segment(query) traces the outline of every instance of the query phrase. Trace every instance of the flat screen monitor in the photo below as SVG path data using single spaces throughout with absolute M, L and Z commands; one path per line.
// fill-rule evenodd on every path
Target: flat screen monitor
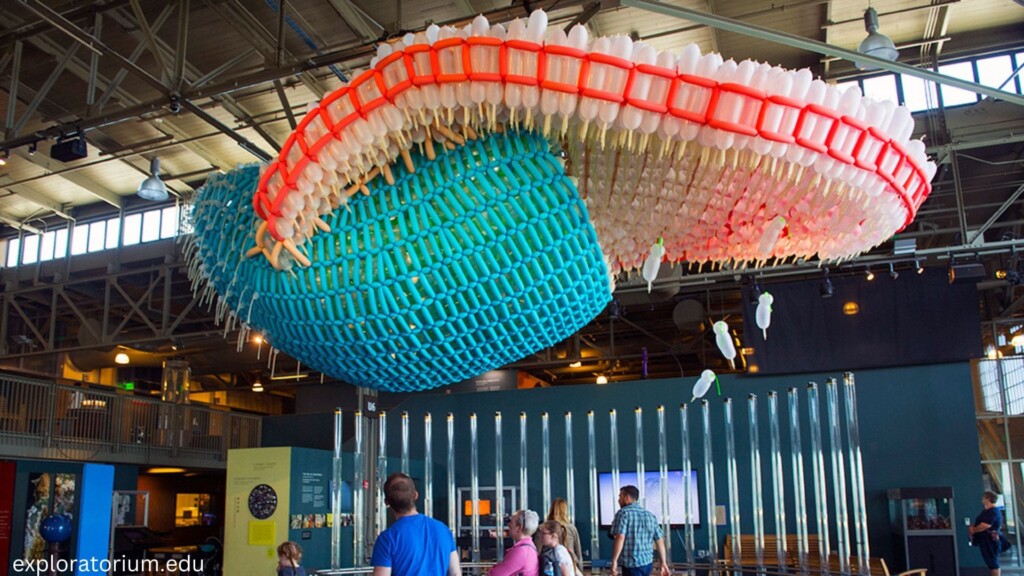
M 668 471 L 668 490 L 670 525 L 682 525 L 686 523 L 683 501 L 683 481 L 684 475 L 681 470 Z M 610 526 L 618 507 L 618 492 L 613 486 L 611 473 L 599 473 L 600 522 L 602 526 Z M 649 471 L 644 474 L 644 507 L 654 514 L 660 524 L 662 520 L 660 481 L 660 474 L 656 471 Z M 694 525 L 700 525 L 697 471 L 691 469 L 688 473 L 691 518 Z M 630 485 L 638 486 L 636 472 L 619 472 L 619 487 Z

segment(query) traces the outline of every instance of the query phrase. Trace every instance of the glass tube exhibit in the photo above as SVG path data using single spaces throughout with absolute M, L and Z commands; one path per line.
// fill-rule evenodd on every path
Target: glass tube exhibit
M 680 404 L 677 418 L 663 406 L 654 406 L 656 430 L 643 430 L 643 407 L 634 408 L 634 446 L 626 446 L 618 432 L 617 411 L 612 408 L 605 428 L 592 410 L 586 412 L 585 437 L 573 433 L 573 412 L 564 412 L 565 429 L 551 426 L 547 413 L 520 413 L 518 435 L 503 429 L 502 411 L 495 411 L 493 421 L 468 412 L 446 414 L 446 432 L 434 438 L 431 412 L 405 413 L 398 420 L 379 413 L 376 423 L 355 411 L 352 468 L 341 469 L 343 412 L 335 412 L 334 470 L 331 491 L 332 514 L 341 517 L 341 485 L 352 482 L 353 531 L 343 533 L 336 521 L 331 532 L 331 567 L 340 575 L 341 550 L 350 546 L 358 565 L 365 563 L 372 551 L 373 537 L 389 523 L 363 486 L 380 491 L 390 462 L 412 472 L 421 496 L 419 510 L 446 519 L 455 537 L 467 547 L 465 559 L 484 564 L 501 559 L 508 540 L 503 528 L 510 514 L 533 501 L 546 507 L 537 514 L 543 517 L 554 498 L 566 497 L 585 546 L 584 561 L 602 558 L 601 541 L 614 513 L 618 489 L 627 484 L 646 485 L 646 508 L 656 514 L 667 537 L 666 548 L 675 569 L 691 576 L 708 569 L 715 574 L 733 573 L 740 568 L 755 574 L 782 570 L 804 575 L 836 564 L 826 534 L 834 538 L 840 574 L 869 574 L 866 507 L 854 378 L 847 373 L 841 382 L 827 380 L 824 399 L 819 399 L 818 385 L 787 389 L 787 407 L 779 407 L 780 392 L 768 391 L 763 403 L 753 394 L 746 396 L 747 418 L 735 418 L 736 402 L 726 396 L 721 403 L 700 400 L 699 424 L 693 421 L 689 404 Z M 552 473 L 551 463 L 562 457 L 557 448 L 564 441 L 565 474 Z M 646 458 L 657 458 L 658 470 L 645 479 Z M 719 555 L 724 535 L 731 536 L 724 562 Z M 423 418 L 423 429 L 409 427 L 409 417 Z M 785 544 L 789 533 L 796 534 L 794 549 Z M 530 468 L 540 469 L 531 486 L 528 474 Z M 367 432 L 376 433 L 377 442 L 364 442 Z M 387 443 L 388 436 L 397 433 L 401 442 Z M 434 465 L 446 467 L 445 474 L 434 474 Z M 716 448 L 713 432 L 724 434 Z M 621 447 L 634 455 L 622 459 Z M 433 461 L 444 450 L 445 460 Z M 741 497 L 748 485 L 750 498 Z M 807 489 L 814 498 L 809 508 Z M 765 512 L 775 515 L 766 523 Z

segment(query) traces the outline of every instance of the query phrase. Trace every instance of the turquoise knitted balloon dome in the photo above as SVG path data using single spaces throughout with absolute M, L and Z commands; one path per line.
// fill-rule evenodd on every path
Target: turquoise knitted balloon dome
M 286 270 L 276 270 L 263 258 L 245 258 L 243 253 L 253 245 L 257 221 L 250 201 L 259 177 L 259 167 L 250 165 L 210 179 L 194 199 L 191 219 L 194 230 L 190 252 L 199 262 L 198 271 L 239 319 L 267 335 L 272 345 L 319 371 L 354 384 L 389 391 L 423 390 L 453 383 L 499 367 L 565 339 L 598 315 L 610 299 L 607 270 L 584 203 L 545 139 L 531 132 L 495 133 L 438 154 L 434 161 L 415 156 L 415 174 L 396 164 L 392 186 L 379 177 L 370 183 L 370 195 L 358 195 L 323 218 L 332 231 L 315 235 L 300 248 L 311 258 L 311 267 L 285 264 Z

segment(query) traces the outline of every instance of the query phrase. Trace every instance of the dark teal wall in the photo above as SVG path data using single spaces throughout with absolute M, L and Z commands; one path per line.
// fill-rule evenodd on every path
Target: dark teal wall
M 610 471 L 608 410 L 618 409 L 620 469 L 635 470 L 636 454 L 634 407 L 644 408 L 644 458 L 647 471 L 658 469 L 657 406 L 666 405 L 669 468 L 680 469 L 679 403 L 689 400 L 693 378 L 470 394 L 422 394 L 410 399 L 389 414 L 389 455 L 398 456 L 400 432 L 398 412 L 410 412 L 412 458 L 422 458 L 423 412 L 434 414 L 433 435 L 435 494 L 442 495 L 445 487 L 445 412 L 455 415 L 457 485 L 469 486 L 469 413 L 478 413 L 480 485 L 494 485 L 494 411 L 502 410 L 505 484 L 518 484 L 519 440 L 519 412 L 528 413 L 529 504 L 534 510 L 541 507 L 541 412 L 550 412 L 552 495 L 565 496 L 565 457 L 564 412 L 573 411 L 575 483 L 577 525 L 585 543 L 589 543 L 589 505 L 587 476 L 586 411 L 593 410 L 596 416 L 597 469 L 602 472 Z M 883 556 L 894 567 L 902 566 L 902 561 L 893 557 L 886 496 L 887 488 L 918 486 L 952 486 L 955 491 L 959 527 L 965 516 L 974 516 L 981 490 L 980 464 L 969 363 L 858 371 L 856 375 L 872 556 Z M 721 377 L 722 394 L 734 399 L 740 492 L 743 534 L 754 532 L 749 516 L 751 506 L 747 394 L 758 394 L 767 531 L 774 531 L 768 460 L 769 441 L 766 396 L 771 389 L 780 393 L 780 408 L 784 407 L 788 387 L 800 388 L 804 457 L 810 459 L 806 383 L 843 375 L 837 373 L 763 377 Z M 727 504 L 724 424 L 721 401 L 710 392 L 718 505 Z M 690 408 L 691 456 L 695 468 L 704 473 L 699 408 L 696 404 Z M 981 566 L 979 555 L 960 537 L 960 565 Z M 788 456 L 790 426 L 783 408 L 782 435 L 786 478 L 791 482 Z M 703 525 L 695 536 L 699 548 L 707 548 L 707 513 L 701 509 Z M 807 496 L 813 533 L 813 493 L 807 460 Z M 789 530 L 793 532 L 792 485 L 787 484 Z M 610 557 L 611 541 L 601 537 L 602 557 Z M 679 531 L 672 537 L 677 558 L 682 548 Z M 823 420 L 827 411 L 823 385 L 819 397 Z M 446 519 L 446 508 L 436 508 L 435 517 Z M 718 527 L 721 542 L 729 528 Z M 706 480 L 700 479 L 702 505 Z M 829 511 L 835 514 L 830 491 Z M 823 426 L 822 437 L 827 446 L 827 433 Z

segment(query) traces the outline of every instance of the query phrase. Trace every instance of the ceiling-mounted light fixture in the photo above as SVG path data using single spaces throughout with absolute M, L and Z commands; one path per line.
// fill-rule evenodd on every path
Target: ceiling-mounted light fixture
M 154 157 L 151 161 L 150 172 L 152 174 L 140 183 L 137 193 L 141 198 L 150 201 L 163 201 L 168 199 L 168 190 L 165 183 L 159 177 L 160 168 L 159 157 Z
M 0 152 L 0 166 L 2 166 L 6 165 L 9 157 L 9 151 L 5 149 L 1 151 Z
M 915 265 L 916 271 L 919 275 L 924 273 L 924 269 L 921 265 L 919 260 L 915 260 Z
M 893 263 L 889 263 L 889 273 L 890 277 L 894 280 L 898 278 L 899 275 L 897 271 L 895 271 Z
M 130 363 L 130 359 L 128 355 L 122 350 L 117 353 L 115 357 L 115 363 L 121 365 L 126 365 Z
M 28 153 L 30 156 L 34 156 L 37 150 L 37 142 L 33 142 L 29 145 L 28 149 Z
M 264 391 L 263 385 L 259 377 L 257 377 L 252 386 L 252 392 L 260 393 Z
M 599 375 L 596 380 L 596 383 L 600 385 L 607 384 L 608 382 L 608 378 L 604 375 Z
M 877 10 L 869 7 L 865 12 L 864 16 L 865 28 L 869 35 L 860 43 L 857 52 L 890 61 L 897 61 L 899 52 L 890 38 L 878 32 L 879 25 Z M 873 64 L 862 62 L 855 62 L 856 67 L 861 70 L 874 70 L 879 68 Z
M 574 362 L 573 362 L 568 365 L 571 368 L 577 368 L 582 367 L 582 362 L 578 360 Z
M 866 278 L 868 281 L 872 281 L 875 279 L 875 275 L 873 272 L 869 267 L 866 272 Z

